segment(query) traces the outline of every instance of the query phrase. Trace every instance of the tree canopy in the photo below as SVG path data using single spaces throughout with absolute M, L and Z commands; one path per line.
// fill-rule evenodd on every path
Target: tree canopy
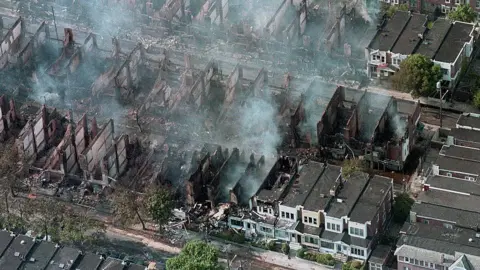
M 451 20 L 456 21 L 460 21 L 470 23 L 475 21 L 477 16 L 476 17 L 476 12 L 474 11 L 470 5 L 462 4 L 457 6 L 456 10 L 452 11 L 448 14 L 448 18 Z
M 473 105 L 478 108 L 480 109 L 480 91 L 478 90 L 477 90 L 474 95 L 473 98 Z
M 414 201 L 407 193 L 403 193 L 398 195 L 395 199 L 393 207 L 393 217 L 395 222 L 402 223 L 406 221 L 410 214 L 410 211 Z
M 223 269 L 218 262 L 218 250 L 213 246 L 204 242 L 198 240 L 194 240 L 187 243 L 179 255 L 176 256 L 167 260 L 166 267 L 167 270 L 219 270 Z
M 172 211 L 174 207 L 174 199 L 171 193 L 165 188 L 157 187 L 152 189 L 148 192 L 146 200 L 146 207 L 153 221 L 155 221 L 160 227 L 166 223 L 171 216 Z
M 392 87 L 398 90 L 409 92 L 414 96 L 427 96 L 436 91 L 436 84 L 442 77 L 440 66 L 434 64 L 431 60 L 424 56 L 419 54 L 412 54 L 400 63 L 400 70 L 396 72 L 392 79 Z
M 397 11 L 408 11 L 408 5 L 406 4 L 394 5 L 384 4 L 384 6 L 382 6 L 382 9 L 384 9 L 384 11 L 387 17 L 391 18 Z
M 347 159 L 349 160 L 345 160 L 342 166 L 342 176 L 346 179 L 350 178 L 355 172 L 365 169 L 365 164 L 362 160 L 356 159 Z
M 115 223 L 123 227 L 127 227 L 136 223 L 139 222 L 142 224 L 143 229 L 147 229 L 146 228 L 144 220 L 145 213 L 145 201 L 144 197 L 126 188 L 119 187 L 111 194 L 111 199 L 113 211 L 113 215 Z

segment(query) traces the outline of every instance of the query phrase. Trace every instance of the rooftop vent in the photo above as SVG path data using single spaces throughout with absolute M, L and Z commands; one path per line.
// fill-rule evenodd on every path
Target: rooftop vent
M 320 196 L 320 198 L 324 198 L 325 196 L 326 195 L 322 193 L 318 196 Z
M 36 260 L 36 259 L 32 257 L 28 260 L 31 262 L 35 262 Z
M 337 202 L 340 203 L 344 202 L 343 201 L 342 199 L 338 198 L 337 197 Z
M 15 252 L 14 255 L 15 257 L 19 257 L 20 255 L 20 253 L 19 252 Z
M 476 233 L 475 237 L 478 238 L 480 238 L 480 233 Z
M 25 240 L 21 240 L 20 244 L 23 245 L 26 243 Z
M 59 268 L 63 269 L 65 266 L 65 264 L 59 264 Z
M 473 239 L 471 238 L 470 237 L 468 241 L 470 242 L 473 242 Z

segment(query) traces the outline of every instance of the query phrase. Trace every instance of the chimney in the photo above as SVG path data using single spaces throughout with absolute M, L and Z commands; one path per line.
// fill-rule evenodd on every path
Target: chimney
M 335 188 L 331 188 L 333 189 L 330 189 L 330 196 L 334 197 L 336 194 Z

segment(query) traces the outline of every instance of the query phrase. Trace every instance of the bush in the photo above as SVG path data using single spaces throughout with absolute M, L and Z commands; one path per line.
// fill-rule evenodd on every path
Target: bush
M 290 250 L 290 245 L 289 247 L 288 243 L 284 243 L 286 242 L 282 243 L 281 250 L 284 254 L 289 254 Z
M 275 249 L 275 241 L 271 241 L 267 243 L 266 248 L 271 251 L 274 251 Z
M 230 230 L 226 230 L 228 231 L 224 231 L 217 233 L 212 233 L 213 236 L 221 239 L 229 241 L 238 243 L 243 244 L 246 242 L 246 239 L 244 234 L 240 234 Z
M 335 265 L 335 261 L 332 255 L 330 254 L 317 254 L 316 257 L 316 262 L 322 264 L 330 266 L 334 266 Z
M 301 249 L 297 251 L 297 257 L 302 258 L 302 259 L 305 258 L 306 254 L 306 250 L 307 251 L 305 248 L 301 248 Z
M 344 263 L 342 266 L 342 270 L 355 270 L 364 269 L 364 265 L 359 261 L 351 261 Z

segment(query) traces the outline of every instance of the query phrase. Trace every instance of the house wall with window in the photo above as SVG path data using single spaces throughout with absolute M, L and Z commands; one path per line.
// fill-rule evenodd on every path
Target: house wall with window
M 320 248 L 320 241 L 319 237 L 309 235 L 305 235 L 303 236 L 302 237 L 302 244 L 313 248 L 318 249 Z
M 340 233 L 344 231 L 344 223 L 342 219 L 341 219 L 330 217 L 327 216 L 325 219 L 325 230 L 335 232 Z
M 427 261 L 421 259 L 404 257 L 403 256 L 399 256 L 397 257 L 398 265 L 397 263 L 398 269 L 405 270 L 424 270 L 428 269 L 433 270 L 431 269 L 440 270 L 446 270 L 449 268 L 436 263 Z
M 363 260 L 366 260 L 369 255 L 369 252 L 367 248 L 359 247 L 352 245 L 350 247 L 350 255 L 351 257 Z
M 298 218 L 298 211 L 296 208 L 290 207 L 283 205 L 279 205 L 279 218 L 284 219 L 282 220 L 296 221 Z
M 258 223 L 256 232 L 259 234 L 269 238 L 274 238 L 275 236 L 275 229 L 274 225 L 272 225 L 264 223 Z
M 349 222 L 348 225 L 348 232 L 350 236 L 357 237 L 365 239 L 368 235 L 367 226 L 368 225 L 364 224 L 353 222 Z
M 302 217 L 301 222 L 306 225 L 318 227 L 322 224 L 322 218 L 321 211 L 315 212 L 302 209 Z

